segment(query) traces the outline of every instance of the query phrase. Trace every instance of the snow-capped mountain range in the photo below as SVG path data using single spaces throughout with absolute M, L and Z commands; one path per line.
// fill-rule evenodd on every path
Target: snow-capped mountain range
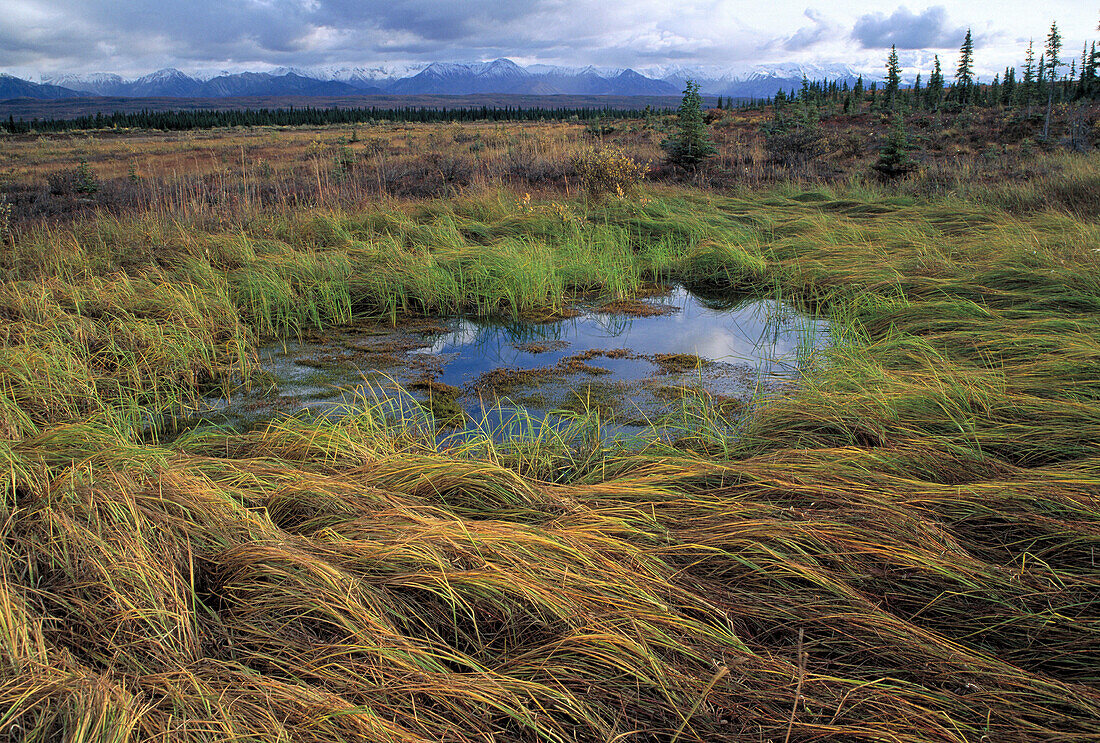
M 736 70 L 717 67 L 655 66 L 636 69 L 535 64 L 524 67 L 507 58 L 471 63 L 438 62 L 422 65 L 388 65 L 355 67 L 275 68 L 265 72 L 214 72 L 187 74 L 169 67 L 131 80 L 112 73 L 43 76 L 39 84 L 5 75 L 0 76 L 0 98 L 22 97 L 51 98 L 95 96 L 217 98 L 245 96 L 331 96 L 382 94 L 441 95 L 500 94 L 556 95 L 621 95 L 677 96 L 688 79 L 698 82 L 704 95 L 742 98 L 771 96 L 779 89 L 797 88 L 803 78 L 854 82 L 858 73 L 847 66 L 766 65 Z

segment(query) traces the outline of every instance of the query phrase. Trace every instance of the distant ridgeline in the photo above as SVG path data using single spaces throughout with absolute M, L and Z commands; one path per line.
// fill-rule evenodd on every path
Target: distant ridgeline
M 604 118 L 629 118 L 672 113 L 671 108 L 560 108 L 512 106 L 448 107 L 351 108 L 335 107 L 323 108 L 309 106 L 268 109 L 162 111 L 118 112 L 107 114 L 85 115 L 62 119 L 45 118 L 17 119 L 12 116 L 0 124 L 0 129 L 12 133 L 47 132 L 125 128 L 171 130 L 187 130 L 239 126 L 313 126 L 384 121 L 419 122 L 504 121 L 589 120 Z

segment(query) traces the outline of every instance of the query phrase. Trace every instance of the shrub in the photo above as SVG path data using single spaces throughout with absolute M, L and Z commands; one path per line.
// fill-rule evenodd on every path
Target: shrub
M 92 168 L 85 159 L 81 159 L 77 167 L 69 170 L 55 172 L 47 175 L 47 182 L 50 193 L 54 195 L 89 194 L 96 193 L 99 189 L 99 183 Z
M 612 124 L 610 120 L 601 117 L 590 121 L 586 126 L 585 131 L 586 135 L 598 138 L 612 134 L 616 131 L 616 127 Z
M 599 199 L 611 194 L 615 194 L 621 197 L 634 191 L 649 171 L 649 163 L 640 163 L 625 153 L 621 147 L 613 146 L 604 148 L 584 150 L 572 160 L 582 190 L 591 197 Z
M 816 114 L 803 104 L 791 106 L 781 105 L 777 103 L 770 121 L 766 122 L 761 129 L 764 136 L 764 146 L 770 160 L 788 166 L 801 164 L 813 161 L 821 157 L 826 149 L 827 141 L 819 126 Z

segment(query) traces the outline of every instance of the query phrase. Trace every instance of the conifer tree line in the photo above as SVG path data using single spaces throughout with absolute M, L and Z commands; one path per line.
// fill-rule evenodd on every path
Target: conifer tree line
M 673 112 L 672 108 L 555 108 L 522 106 L 437 108 L 409 106 L 397 108 L 347 108 L 293 107 L 281 109 L 158 111 L 121 112 L 80 116 L 69 119 L 16 119 L 10 115 L 6 121 L 0 120 L 0 129 L 10 133 L 49 132 L 119 128 L 155 129 L 175 131 L 238 126 L 318 126 L 334 124 L 361 124 L 386 121 L 434 123 L 438 122 L 578 120 L 592 120 L 606 118 L 638 118 L 648 115 L 665 115 Z
M 934 111 L 944 109 L 953 110 L 982 106 L 1021 107 L 1034 114 L 1044 114 L 1044 136 L 1048 134 L 1051 109 L 1056 105 L 1100 100 L 1100 52 L 1095 41 L 1086 41 L 1079 56 L 1063 57 L 1062 34 L 1054 22 L 1038 46 L 1039 59 L 1035 58 L 1037 43 L 1029 43 L 1020 66 L 1009 66 L 986 81 L 980 80 L 975 72 L 974 40 L 969 28 L 962 42 L 952 78 L 945 78 L 944 64 L 936 54 L 931 70 L 918 70 L 913 83 L 909 88 L 902 88 L 902 70 L 896 47 L 892 46 L 886 61 L 882 87 L 877 80 L 867 84 L 860 75 L 852 86 L 847 81 L 803 80 L 799 90 L 778 91 L 773 98 L 756 102 L 752 105 L 782 105 L 793 100 L 811 104 L 835 104 L 845 112 L 859 112 L 869 103 L 871 110 L 891 111 L 901 108 Z

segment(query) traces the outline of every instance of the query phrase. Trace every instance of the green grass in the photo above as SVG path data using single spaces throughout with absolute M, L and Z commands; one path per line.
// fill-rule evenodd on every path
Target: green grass
M 23 235 L 4 260 L 0 340 L 0 731 L 23 740 L 477 741 L 786 740 L 919 741 L 1089 741 L 1100 734 L 1100 351 L 1100 224 L 1060 213 L 957 198 L 920 201 L 864 191 L 777 191 L 727 196 L 663 190 L 646 204 L 522 206 L 506 195 L 338 213 L 259 214 L 234 225 L 100 219 L 69 230 Z M 369 401 L 345 418 L 281 418 L 246 432 L 203 428 L 157 443 L 155 422 L 192 402 L 197 391 L 246 384 L 255 372 L 255 341 L 368 314 L 399 318 L 404 313 L 552 314 L 574 295 L 626 296 L 655 278 L 723 291 L 762 291 L 829 316 L 838 342 L 796 390 L 732 415 L 703 399 L 683 406 L 684 435 L 675 442 L 599 443 L 597 416 L 582 414 L 568 435 L 544 429 L 524 440 L 500 442 L 490 435 L 439 442 L 419 417 L 395 420 Z

